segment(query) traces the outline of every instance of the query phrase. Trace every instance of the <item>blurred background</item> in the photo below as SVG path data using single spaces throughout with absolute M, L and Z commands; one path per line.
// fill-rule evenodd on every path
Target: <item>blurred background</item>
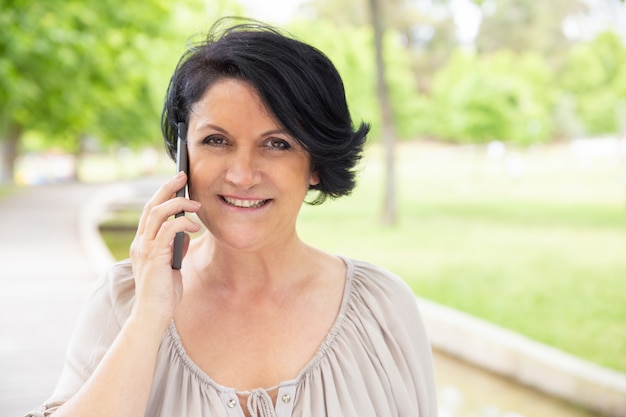
M 626 50 L 626 6 L 622 0 L 382 0 L 206 1 L 198 0 L 125 2 L 120 0 L 0 0 L 0 258 L 5 266 L 0 276 L 0 415 L 21 415 L 43 401 L 52 390 L 74 319 L 93 277 L 101 271 L 87 255 L 81 230 L 73 234 L 67 251 L 52 250 L 69 236 L 63 222 L 73 225 L 99 192 L 117 184 L 131 184 L 132 196 L 108 201 L 92 216 L 115 259 L 125 258 L 142 203 L 175 168 L 164 152 L 159 127 L 161 106 L 170 76 L 187 44 L 200 36 L 222 15 L 248 16 L 272 23 L 326 52 L 342 74 L 355 124 L 363 120 L 373 125 L 357 189 L 351 197 L 303 209 L 298 227 L 304 239 L 327 250 L 379 263 L 403 277 L 419 296 L 468 314 L 595 365 L 623 378 L 626 373 Z M 442 416 L 599 416 L 603 413 L 549 395 L 438 351 L 436 356 Z M 42 334 L 37 328 L 48 321 L 56 323 Z

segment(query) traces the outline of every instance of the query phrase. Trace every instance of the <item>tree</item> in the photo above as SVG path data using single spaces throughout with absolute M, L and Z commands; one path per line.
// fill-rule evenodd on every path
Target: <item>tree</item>
M 79 151 L 80 145 L 79 138 L 89 134 L 102 136 L 115 126 L 120 138 L 129 135 L 132 119 L 132 139 L 151 135 L 146 122 L 152 109 L 140 102 L 152 103 L 147 79 L 141 72 L 144 54 L 141 49 L 146 43 L 144 38 L 155 34 L 159 29 L 157 22 L 166 18 L 165 8 L 155 0 L 143 7 L 127 2 L 125 6 L 109 1 L 90 1 L 42 2 L 23 0 L 3 4 L 2 17 L 3 30 L 0 39 L 3 61 L 0 71 L 2 92 L 0 96 L 1 128 L 6 146 L 10 151 L 5 154 L 5 175 L 10 178 L 22 135 L 28 131 L 36 131 L 45 136 L 48 144 L 59 146 L 71 151 Z
M 386 79 L 386 70 L 384 58 L 383 41 L 383 37 L 384 29 L 382 25 L 378 0 L 369 0 L 369 8 L 371 16 L 374 35 L 374 41 L 376 76 L 377 94 L 382 116 L 382 135 L 385 151 L 385 181 L 382 219 L 384 224 L 389 225 L 394 225 L 397 220 L 397 204 L 395 170 L 395 135 L 393 119 L 393 108 L 392 110 Z
M 376 74 L 373 32 L 371 27 L 356 27 L 348 25 L 337 25 L 327 20 L 300 20 L 290 26 L 289 31 L 298 37 L 322 50 L 334 63 L 341 75 L 344 82 L 347 100 L 355 122 L 366 121 L 373 126 L 369 136 L 374 140 L 382 136 L 382 116 L 376 90 Z M 400 38 L 395 31 L 387 30 L 383 38 L 386 69 L 386 77 L 393 114 L 394 128 L 399 139 L 414 139 L 423 129 L 424 121 L 421 117 L 417 117 L 425 106 L 424 97 L 418 94 L 410 63 L 410 58 Z
M 455 25 L 446 0 L 434 0 L 429 8 L 424 8 L 420 2 L 411 2 L 399 0 L 378 0 L 377 9 L 377 17 L 387 32 L 391 32 L 402 38 L 405 52 L 409 52 L 413 75 L 421 92 L 428 92 L 433 72 L 443 66 L 458 43 L 455 33 Z M 308 14 L 317 20 L 327 20 L 339 26 L 366 27 L 372 27 L 370 3 L 362 0 L 314 0 L 309 3 Z M 429 13 L 436 7 L 438 13 Z
M 559 78 L 564 95 L 573 99 L 575 111 L 582 121 L 585 133 L 592 134 L 602 134 L 618 132 L 623 128 L 626 106 L 626 47 L 617 34 L 611 31 L 607 31 L 600 34 L 591 41 L 579 44 L 569 52 L 566 62 Z
M 534 54 L 516 54 L 506 51 L 501 51 L 488 57 L 459 51 L 454 56 L 450 63 L 435 77 L 430 118 L 433 122 L 430 131 L 435 136 L 452 142 L 467 143 L 484 143 L 496 140 L 525 145 L 550 140 L 553 130 L 551 115 L 554 91 L 551 87 L 552 73 L 543 60 Z
M 5 0 L 0 7 L 0 134 L 4 147 L 2 180 L 11 180 L 22 137 L 28 132 L 36 132 L 46 140 L 46 146 L 57 146 L 72 152 L 80 152 L 83 138 L 95 137 L 102 143 L 122 143 L 129 145 L 156 141 L 159 137 L 159 113 L 169 74 L 173 70 L 185 40 L 189 35 L 190 21 L 178 22 L 178 17 L 189 9 L 195 10 L 195 23 L 209 13 L 217 17 L 231 2 L 227 0 L 212 2 L 209 11 L 201 0 L 188 0 L 172 6 L 165 0 L 149 0 L 141 2 L 127 2 L 120 0 L 67 0 L 62 2 L 29 0 Z
M 482 2 L 483 17 L 476 40 L 477 50 L 481 53 L 491 53 L 502 49 L 506 49 L 519 53 L 531 51 L 542 55 L 556 66 L 564 51 L 574 42 L 565 37 L 562 27 L 563 21 L 569 16 L 585 13 L 587 9 L 586 4 L 579 0 L 556 0 L 546 1 L 522 0 L 487 0 Z
M 385 31 L 385 24 L 388 20 L 388 15 L 403 16 L 398 11 L 407 2 L 397 1 L 381 2 L 377 0 L 369 0 L 366 8 L 363 1 L 332 2 L 324 0 L 318 0 L 313 3 L 317 18 L 326 18 L 334 22 L 337 26 L 368 27 L 372 30 L 373 42 L 358 51 L 361 55 L 373 50 L 372 59 L 374 71 L 370 74 L 369 80 L 375 80 L 376 104 L 380 117 L 373 120 L 379 120 L 380 131 L 385 150 L 385 180 L 382 218 L 383 224 L 394 225 L 397 219 L 397 205 L 395 171 L 395 146 L 397 126 L 402 126 L 402 130 L 407 136 L 415 133 L 417 123 L 414 110 L 420 106 L 413 76 L 404 77 L 403 69 L 410 69 L 409 62 L 402 62 L 402 57 L 407 57 L 406 48 L 393 48 L 396 57 L 386 51 L 386 47 L 393 44 L 392 36 L 399 34 L 396 30 Z M 386 63 L 392 60 L 401 65 L 391 67 L 402 71 L 396 71 L 393 78 L 389 76 Z M 394 112 L 392 101 L 398 102 L 398 108 L 404 109 L 404 113 Z M 360 78 L 358 83 L 362 84 L 365 78 Z M 390 87 L 394 81 L 397 88 Z

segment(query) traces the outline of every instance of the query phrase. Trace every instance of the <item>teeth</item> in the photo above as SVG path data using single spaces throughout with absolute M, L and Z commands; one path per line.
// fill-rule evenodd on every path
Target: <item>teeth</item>
M 262 206 L 268 201 L 266 200 L 242 200 L 234 199 L 226 197 L 223 197 L 224 201 L 225 201 L 229 204 L 237 207 L 246 208 L 257 208 Z

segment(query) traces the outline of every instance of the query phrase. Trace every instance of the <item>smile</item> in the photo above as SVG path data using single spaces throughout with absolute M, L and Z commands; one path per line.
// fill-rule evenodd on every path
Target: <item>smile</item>
M 229 205 L 241 208 L 260 208 L 266 204 L 271 200 L 265 199 L 267 200 L 243 200 L 222 196 L 222 200 L 229 204 Z

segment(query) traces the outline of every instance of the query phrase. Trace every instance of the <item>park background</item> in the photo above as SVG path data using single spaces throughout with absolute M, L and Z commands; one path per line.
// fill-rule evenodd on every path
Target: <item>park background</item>
M 348 99 L 356 122 L 366 120 L 374 125 L 356 192 L 352 197 L 328 202 L 320 207 L 304 207 L 299 226 L 302 237 L 324 248 L 384 265 L 404 278 L 420 296 L 474 315 L 615 371 L 626 373 L 626 294 L 623 283 L 626 267 L 626 10 L 619 0 L 533 2 L 528 0 L 454 1 L 378 1 L 387 96 L 381 99 L 370 1 L 361 0 L 291 2 L 179 1 L 175 5 L 159 0 L 130 3 L 111 0 L 50 2 L 3 1 L 0 16 L 0 124 L 2 198 L 8 199 L 30 186 L 63 182 L 111 182 L 170 173 L 173 165 L 165 159 L 159 131 L 159 113 L 168 78 L 187 43 L 206 31 L 219 15 L 245 15 L 268 20 L 324 50 L 337 65 L 345 81 Z M 104 220 L 103 228 L 118 257 L 126 257 L 128 237 L 122 229 L 132 229 L 138 213 L 132 207 Z M 122 235 L 121 245 L 112 241 Z

